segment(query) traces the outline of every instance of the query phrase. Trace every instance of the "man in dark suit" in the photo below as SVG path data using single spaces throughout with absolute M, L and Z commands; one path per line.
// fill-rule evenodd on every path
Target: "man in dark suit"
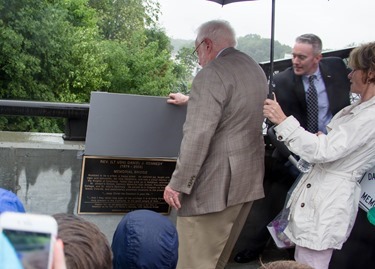
M 338 111 L 350 104 L 349 93 L 350 84 L 347 75 L 349 72 L 341 58 L 333 57 L 329 57 L 323 58 L 319 61 L 317 72 L 321 75 L 317 76 L 321 88 L 318 91 L 318 96 L 322 95 L 321 99 L 318 97 L 323 102 L 319 102 L 319 114 L 322 114 L 319 118 L 319 131 L 326 133 L 325 126 Z M 293 66 L 276 75 L 274 79 L 275 87 L 275 93 L 277 101 L 283 109 L 286 115 L 293 115 L 300 122 L 302 127 L 306 129 L 307 115 L 304 79 L 308 75 L 297 75 L 296 70 L 295 63 Z
M 274 76 L 274 82 L 276 99 L 287 116 L 292 115 L 300 122 L 302 127 L 307 128 L 307 110 L 306 93 L 309 87 L 309 77 L 315 75 L 316 78 L 314 82 L 318 98 L 318 109 L 319 113 L 317 130 L 326 133 L 325 127 L 335 114 L 344 107 L 350 104 L 349 92 L 350 88 L 350 82 L 348 78 L 349 71 L 342 59 L 335 57 L 322 58 L 322 42 L 318 36 L 311 34 L 305 34 L 296 38 L 292 53 L 292 66 Z M 283 159 L 274 152 L 273 156 L 266 156 L 266 173 L 264 181 L 265 194 L 266 198 L 255 202 L 249 216 L 252 220 L 256 216 L 258 220 L 256 227 L 251 227 L 251 232 L 247 231 L 247 248 L 241 251 L 235 256 L 234 260 L 239 263 L 246 263 L 257 258 L 263 251 L 270 237 L 269 233 L 266 226 L 281 210 L 285 200 L 287 192 L 300 172 L 285 159 Z

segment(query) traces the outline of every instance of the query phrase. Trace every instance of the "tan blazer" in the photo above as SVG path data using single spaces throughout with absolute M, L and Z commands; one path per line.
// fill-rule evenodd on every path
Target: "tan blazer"
M 178 211 L 178 216 L 192 216 L 221 211 L 230 206 L 262 198 L 264 197 L 263 187 L 264 165 L 264 142 L 262 133 L 263 111 L 263 103 L 266 97 L 268 89 L 266 78 L 264 72 L 256 62 L 245 54 L 233 48 L 227 48 L 215 59 L 203 68 L 196 76 L 193 83 L 188 104 L 186 120 L 183 129 L 183 138 L 177 163 L 169 185 L 172 189 L 181 192 L 181 207 Z

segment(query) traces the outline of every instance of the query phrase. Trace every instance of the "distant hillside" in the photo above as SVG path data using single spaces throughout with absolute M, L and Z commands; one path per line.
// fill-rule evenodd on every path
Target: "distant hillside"
M 191 47 L 193 51 L 194 47 L 194 40 L 175 39 L 171 39 L 171 44 L 173 47 L 173 52 L 175 53 L 183 47 Z
M 254 58 L 258 62 L 270 61 L 269 60 L 270 39 L 265 38 L 261 38 L 261 36 L 253 34 L 251 34 L 244 36 L 237 39 L 238 43 L 237 48 L 247 54 Z M 194 40 L 175 39 L 171 39 L 171 44 L 173 47 L 173 54 L 177 53 L 182 47 L 190 47 L 194 51 Z M 275 40 L 274 53 L 274 59 L 280 59 L 284 58 L 286 54 L 291 52 L 291 47 L 285 45 L 279 44 L 281 43 Z

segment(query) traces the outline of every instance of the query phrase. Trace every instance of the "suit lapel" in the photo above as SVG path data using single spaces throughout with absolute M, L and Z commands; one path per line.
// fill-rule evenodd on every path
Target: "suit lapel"
M 324 82 L 325 87 L 327 94 L 329 103 L 332 104 L 335 102 L 334 99 L 334 90 L 332 84 L 332 77 L 329 71 L 324 64 L 325 63 L 320 63 L 319 66 L 322 78 Z
M 302 105 L 303 108 L 306 109 L 306 104 L 305 91 L 303 83 L 302 78 L 301 76 L 296 76 L 292 69 L 294 80 L 294 82 L 296 86 L 293 89 L 298 100 Z

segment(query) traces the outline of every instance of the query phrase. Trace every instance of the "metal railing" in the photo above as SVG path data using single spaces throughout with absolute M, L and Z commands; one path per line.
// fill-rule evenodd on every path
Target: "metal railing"
M 89 104 L 66 103 L 46 102 L 28 101 L 6 100 L 0 100 L 0 115 L 15 116 L 34 116 L 41 117 L 64 118 L 66 119 L 65 128 L 65 132 L 63 136 L 64 140 L 70 140 L 81 141 L 85 140 L 87 127 L 87 123 L 89 111 Z

